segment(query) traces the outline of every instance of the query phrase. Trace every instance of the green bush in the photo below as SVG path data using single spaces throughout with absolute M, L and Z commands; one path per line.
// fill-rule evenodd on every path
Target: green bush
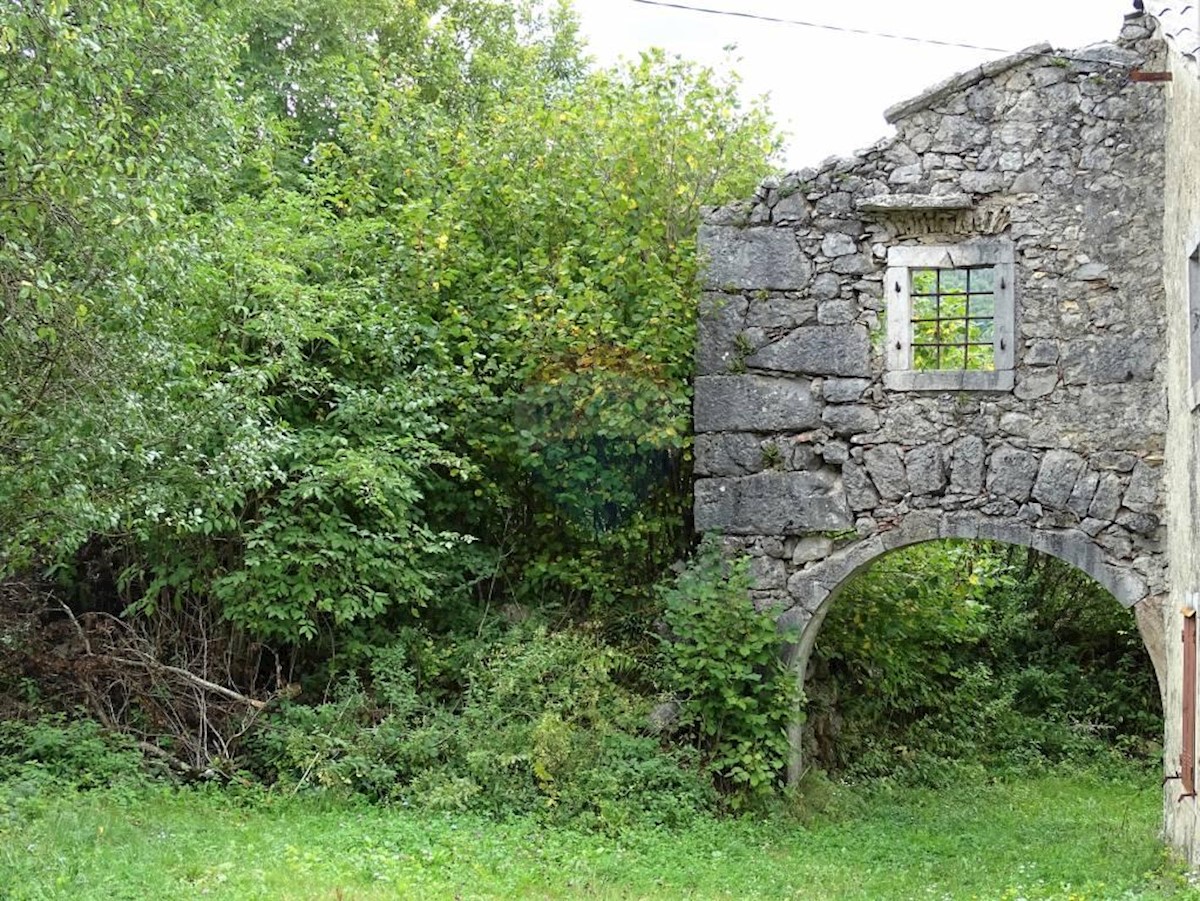
M 779 633 L 772 613 L 757 611 L 749 600 L 748 560 L 724 560 L 717 541 L 707 540 L 693 561 L 663 593 L 666 623 L 671 634 L 663 643 L 666 669 L 681 704 L 680 725 L 703 752 L 705 764 L 736 806 L 768 796 L 778 785 L 790 752 L 786 728 L 799 711 L 800 694 L 796 678 L 783 664 L 780 655 L 783 643 L 793 636 Z
M 255 748 L 261 769 L 285 791 L 328 791 L 440 810 L 473 810 L 497 815 L 536 813 L 551 821 L 616 829 L 632 822 L 677 824 L 712 806 L 714 795 L 691 751 L 667 748 L 646 733 L 650 700 L 621 684 L 622 674 L 636 667 L 633 660 L 585 628 L 554 633 L 538 627 L 518 627 L 481 648 L 479 657 L 461 676 L 464 691 L 454 702 L 444 696 L 446 677 L 424 682 L 417 660 L 429 671 L 431 646 L 428 635 L 408 629 L 406 640 L 376 652 L 365 684 L 347 676 L 333 700 L 314 706 L 291 704 L 278 711 Z
M 61 716 L 48 716 L 34 722 L 14 720 L 0 723 L 0 783 L 17 782 L 38 785 L 53 783 L 60 788 L 90 789 L 140 781 L 144 776 L 144 760 L 128 737 L 107 732 L 91 720 L 71 720 Z

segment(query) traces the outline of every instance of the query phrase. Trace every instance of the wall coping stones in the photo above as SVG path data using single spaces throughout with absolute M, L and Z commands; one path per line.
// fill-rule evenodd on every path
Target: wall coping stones
M 1038 56 L 1052 53 L 1053 47 L 1047 42 L 1042 42 L 1010 55 L 948 78 L 910 99 L 895 104 L 884 111 L 884 118 L 889 124 L 893 124 L 915 113 L 928 109 L 947 96 L 961 91 L 986 78 L 993 77 Z

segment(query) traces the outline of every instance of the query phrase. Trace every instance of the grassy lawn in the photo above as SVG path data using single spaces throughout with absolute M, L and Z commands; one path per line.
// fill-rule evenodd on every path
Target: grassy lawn
M 0 805 L 0 899 L 169 899 L 198 897 L 250 899 L 548 898 L 1063 899 L 1140 899 L 1197 897 L 1158 845 L 1159 794 L 1152 775 L 1136 782 L 1059 775 L 1003 784 L 874 794 L 852 815 L 801 822 L 791 818 L 700 822 L 685 830 L 630 829 L 616 837 L 545 828 L 528 819 L 507 822 L 302 799 L 258 798 L 251 801 L 209 792 L 154 790 L 31 795 Z

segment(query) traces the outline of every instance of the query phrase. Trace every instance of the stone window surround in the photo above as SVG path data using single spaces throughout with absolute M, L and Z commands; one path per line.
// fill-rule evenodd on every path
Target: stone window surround
M 1012 242 L 1005 239 L 968 239 L 952 245 L 915 245 L 890 247 L 888 251 L 886 280 L 887 308 L 887 331 L 885 388 L 898 391 L 935 391 L 956 390 L 1006 392 L 1012 390 L 1014 384 L 1015 284 L 1014 252 Z M 995 319 L 995 369 L 986 371 L 952 370 L 915 370 L 912 363 L 911 290 L 910 270 L 916 268 L 960 268 L 992 265 L 996 271 Z

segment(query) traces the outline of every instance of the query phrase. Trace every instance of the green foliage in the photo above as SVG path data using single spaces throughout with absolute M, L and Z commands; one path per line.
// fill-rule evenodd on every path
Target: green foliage
M 761 110 L 739 110 L 732 84 L 681 62 L 653 55 L 621 70 L 587 73 L 566 6 L 499 2 L 277 0 L 215 4 L 112 1 L 75 7 L 9 5 L 1 15 L 0 139 L 7 140 L 4 274 L 6 327 L 0 345 L 0 572 L 42 564 L 69 580 L 111 569 L 107 609 L 153 615 L 165 606 L 216 605 L 234 626 L 273 644 L 330 642 L 369 621 L 391 627 L 500 598 L 527 604 L 644 604 L 655 580 L 687 543 L 691 350 L 695 317 L 695 234 L 700 206 L 748 192 L 776 142 Z
M 1123 753 L 1153 759 L 1162 728 L 1156 679 L 1131 615 L 1097 584 L 1062 562 L 1017 547 L 947 542 L 915 546 L 893 553 L 844 588 L 818 638 L 809 684 L 812 751 L 821 764 L 853 778 L 895 775 L 935 784 L 961 777 L 964 765 L 982 777 L 1008 768 L 1027 769 L 1069 760 L 1109 765 Z
M 132 477 L 146 466 L 146 454 L 164 454 L 176 422 L 158 415 L 178 380 L 179 358 L 172 349 L 168 307 L 184 268 L 186 245 L 167 225 L 216 191 L 228 160 L 230 56 L 217 28 L 183 0 L 119 0 L 82 4 L 55 1 L 5 5 L 0 14 L 0 188 L 0 234 L 0 439 L 0 572 L 19 569 L 53 546 L 72 551 L 93 533 L 113 528 Z
M 288 705 L 277 715 L 256 752 L 282 788 L 356 794 L 437 810 L 470 810 L 506 815 L 529 812 L 554 822 L 568 821 L 577 826 L 613 829 L 635 822 L 678 824 L 710 806 L 712 793 L 685 751 L 664 749 L 658 740 L 643 733 L 649 704 L 621 684 L 620 675 L 634 665 L 630 659 L 586 631 L 549 633 L 542 629 L 519 629 L 500 638 L 473 645 L 479 656 L 461 676 L 463 691 L 456 711 L 437 700 L 436 683 L 446 680 L 429 658 L 433 649 L 419 631 L 409 630 L 403 642 L 373 652 L 369 686 L 346 680 L 334 701 L 314 706 Z
M 788 758 L 787 725 L 799 714 L 799 689 L 796 677 L 785 667 L 780 657 L 782 643 L 794 637 L 779 632 L 770 611 L 756 612 L 749 599 L 748 560 L 726 561 L 717 542 L 710 539 L 702 546 L 692 564 L 680 573 L 673 586 L 664 590 L 665 622 L 671 634 L 664 641 L 664 653 L 671 683 L 682 704 L 680 725 L 689 730 L 704 753 L 707 767 L 730 792 L 733 806 L 767 797 L 777 785 Z
M 285 640 L 314 637 L 323 623 L 332 628 L 381 615 L 393 606 L 414 613 L 431 600 L 438 577 L 437 562 L 463 537 L 429 528 L 422 513 L 422 497 L 434 471 L 460 474 L 468 464 L 440 447 L 437 408 L 443 375 L 436 345 L 426 344 L 427 331 L 390 282 L 381 258 L 392 231 L 385 224 L 340 220 L 313 198 L 281 191 L 269 200 L 239 203 L 205 225 L 203 286 L 223 285 L 225 304 L 207 303 L 208 332 L 199 348 L 211 355 L 207 366 L 249 392 L 258 420 L 269 422 L 277 437 L 272 452 L 242 463 L 247 493 L 231 510 L 217 506 L 183 528 L 244 544 L 240 561 L 230 561 L 209 588 L 229 618 L 258 635 Z
M 15 720 L 0 722 L 0 784 L 7 783 L 27 793 L 37 787 L 53 784 L 59 787 L 90 789 L 140 782 L 144 777 L 142 756 L 127 738 L 104 731 L 91 720 L 49 716 L 34 722 Z

